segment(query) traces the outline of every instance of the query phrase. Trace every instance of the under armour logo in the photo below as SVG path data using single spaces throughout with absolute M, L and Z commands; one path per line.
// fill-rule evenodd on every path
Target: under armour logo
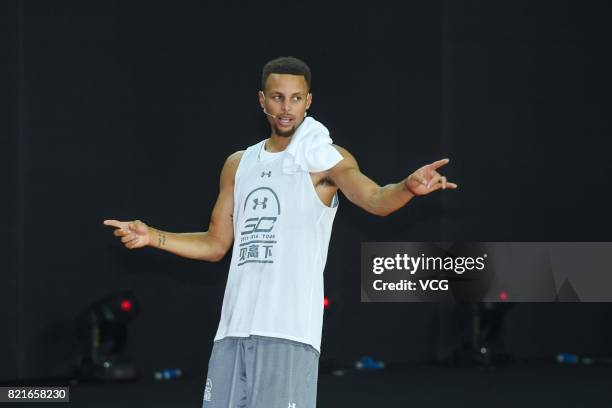
M 296 408 L 296 403 L 294 402 L 295 403 L 290 403 L 288 404 L 288 408 Z
M 260 177 L 263 178 L 264 176 L 271 177 L 271 171 L 266 172 L 264 171 L 263 170 Z
M 261 208 L 264 209 L 267 207 L 266 202 L 267 204 L 268 197 L 264 197 L 263 202 L 259 202 L 259 199 L 257 198 L 253 199 L 254 205 L 252 209 L 255 210 L 259 204 L 263 207 Z

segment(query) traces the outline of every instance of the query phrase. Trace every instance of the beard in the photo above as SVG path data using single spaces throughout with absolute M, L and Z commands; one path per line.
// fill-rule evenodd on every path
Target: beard
M 278 136 L 287 138 L 292 136 L 295 132 L 297 128 L 297 126 L 292 126 L 292 128 L 287 130 L 281 130 L 275 123 L 274 126 L 274 130 L 276 135 Z

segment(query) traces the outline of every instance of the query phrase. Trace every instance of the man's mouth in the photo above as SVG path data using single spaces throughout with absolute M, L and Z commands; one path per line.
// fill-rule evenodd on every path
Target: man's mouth
M 277 119 L 277 121 L 282 127 L 291 126 L 293 121 L 293 118 L 289 116 L 278 116 Z

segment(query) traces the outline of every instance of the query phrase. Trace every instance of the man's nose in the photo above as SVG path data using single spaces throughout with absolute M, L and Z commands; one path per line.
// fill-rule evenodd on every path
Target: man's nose
M 289 112 L 291 109 L 291 105 L 290 101 L 287 101 L 287 100 L 282 103 L 282 110 L 285 112 Z

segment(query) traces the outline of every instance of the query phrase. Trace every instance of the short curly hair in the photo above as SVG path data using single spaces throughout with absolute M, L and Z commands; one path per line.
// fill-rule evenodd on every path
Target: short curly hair
M 279 57 L 268 62 L 264 66 L 262 72 L 262 76 L 261 89 L 264 90 L 267 79 L 271 73 L 282 74 L 288 74 L 305 76 L 304 77 L 309 90 L 311 86 L 311 73 L 310 69 L 306 63 L 299 59 L 291 56 L 286 57 Z

